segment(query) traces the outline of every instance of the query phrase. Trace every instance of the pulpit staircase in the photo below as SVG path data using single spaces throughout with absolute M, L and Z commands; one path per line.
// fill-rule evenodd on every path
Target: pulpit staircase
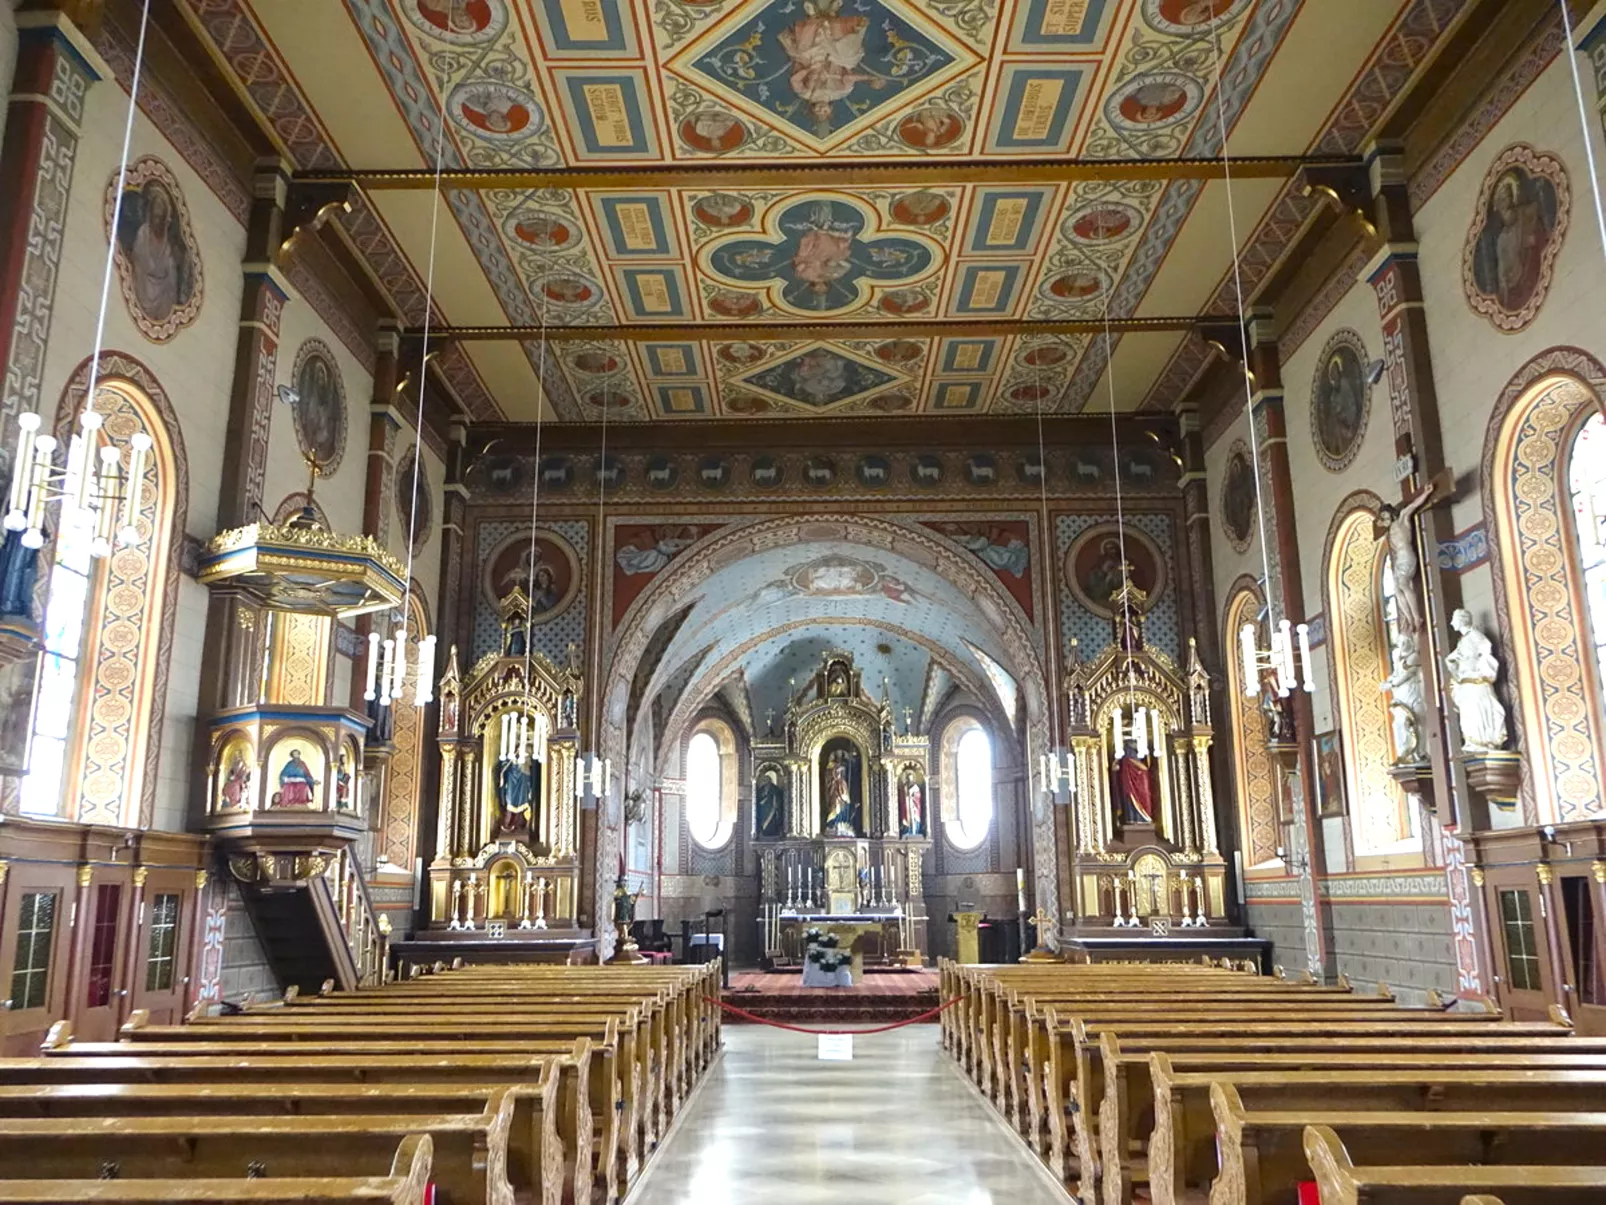
M 388 954 L 388 927 L 376 914 L 361 875 L 343 850 L 326 873 L 317 873 L 289 882 L 243 884 L 242 895 L 272 971 L 283 987 L 297 986 L 302 993 L 316 993 L 328 981 L 341 991 L 377 986 L 382 982 Z

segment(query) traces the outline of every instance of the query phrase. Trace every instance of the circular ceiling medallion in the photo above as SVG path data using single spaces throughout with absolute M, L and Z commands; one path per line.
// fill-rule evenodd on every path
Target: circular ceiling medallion
M 592 375 L 602 375 L 612 373 L 618 370 L 620 366 L 619 359 L 607 351 L 595 349 L 585 349 L 573 354 L 570 361 L 574 368 L 584 373 Z
M 411 24 L 434 40 L 465 47 L 494 41 L 507 27 L 508 15 L 504 0 L 403 0 L 402 9 Z
M 763 347 L 757 344 L 748 342 L 738 342 L 719 345 L 717 353 L 722 360 L 737 365 L 749 365 L 762 359 L 765 354 Z
M 961 117 L 950 109 L 937 105 L 926 105 L 910 113 L 900 121 L 897 127 L 898 136 L 908 146 L 921 150 L 932 150 L 948 146 L 957 140 L 964 130 L 964 123 Z
M 722 316 L 730 318 L 746 318 L 757 314 L 762 308 L 762 301 L 756 295 L 729 290 L 720 290 L 710 295 L 707 301 L 709 309 Z
M 1198 37 L 1210 23 L 1225 17 L 1234 17 L 1249 5 L 1250 0 L 1144 0 L 1142 11 L 1146 22 L 1159 32 L 1188 37 Z
M 874 355 L 884 362 L 901 364 L 910 362 L 919 358 L 925 350 L 924 345 L 914 340 L 898 339 L 878 344 L 874 350 Z
M 915 192 L 903 194 L 894 199 L 890 208 L 893 218 L 902 223 L 919 226 L 931 225 L 950 214 L 951 208 L 949 200 L 941 194 L 928 190 L 921 190 Z
M 1066 228 L 1075 240 L 1086 243 L 1102 243 L 1114 241 L 1131 233 L 1142 224 L 1142 214 L 1130 205 L 1105 201 L 1087 206 L 1073 214 Z
M 718 228 L 735 227 L 749 222 L 753 216 L 753 207 L 742 198 L 729 193 L 715 193 L 698 199 L 692 206 L 694 215 L 705 224 Z
M 1046 343 L 1027 347 L 1018 351 L 1016 357 L 1019 363 L 1028 367 L 1048 367 L 1062 363 L 1069 357 L 1069 351 L 1060 343 Z
M 1117 90 L 1105 104 L 1105 118 L 1118 128 L 1136 132 L 1144 132 L 1166 128 L 1184 121 L 1197 111 L 1203 99 L 1202 85 L 1194 77 L 1175 72 L 1158 72 L 1134 78 Z
M 1046 280 L 1042 287 L 1043 294 L 1050 299 L 1060 301 L 1082 301 L 1096 296 L 1104 291 L 1105 281 L 1101 273 L 1085 269 L 1078 269 L 1073 271 L 1061 273 Z
M 882 295 L 879 303 L 882 311 L 895 316 L 904 316 L 923 312 L 931 306 L 930 296 L 916 289 L 894 289 Z
M 684 119 L 679 126 L 680 137 L 687 146 L 707 154 L 722 154 L 740 147 L 749 137 L 745 126 L 729 112 L 715 109 L 701 111 Z
M 544 116 L 534 96 L 525 90 L 493 80 L 483 80 L 461 85 L 451 92 L 448 107 L 453 119 L 459 126 L 481 136 L 495 140 L 517 141 L 538 133 L 544 125 Z
M 542 251 L 568 249 L 579 245 L 582 240 L 581 230 L 576 224 L 564 216 L 544 210 L 525 209 L 510 215 L 504 222 L 504 231 L 518 243 Z
M 541 282 L 540 291 L 550 301 L 558 305 L 576 308 L 587 308 L 598 303 L 602 297 L 600 286 L 589 278 L 576 274 L 561 274 L 544 278 Z

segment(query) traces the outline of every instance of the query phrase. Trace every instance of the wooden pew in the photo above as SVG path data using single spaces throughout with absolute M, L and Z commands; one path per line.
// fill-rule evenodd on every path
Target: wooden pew
M 1154 1203 L 1182 1201 L 1187 1183 L 1210 1181 L 1215 1171 L 1216 1116 L 1211 1106 L 1212 1089 L 1229 1083 L 1245 1109 L 1288 1112 L 1309 1109 L 1404 1111 L 1439 1110 L 1477 1112 L 1496 1102 L 1502 1111 L 1533 1110 L 1596 1112 L 1606 1100 L 1606 1075 L 1600 1072 L 1508 1069 L 1462 1069 L 1447 1066 L 1412 1070 L 1347 1069 L 1177 1073 L 1155 1068 L 1155 1116 L 1148 1157 L 1149 1189 Z
M 299 1083 L 267 1083 L 248 1080 L 218 1084 L 58 1084 L 0 1085 L 0 1123 L 10 1119 L 45 1118 L 130 1118 L 207 1116 L 402 1116 L 483 1112 L 493 1109 L 508 1086 L 498 1083 L 391 1084 Z M 549 1061 L 542 1079 L 532 1090 L 513 1090 L 511 1123 L 507 1143 L 507 1174 L 516 1194 L 539 1205 L 560 1205 L 566 1182 L 573 1189 L 573 1168 L 566 1173 L 564 1145 L 560 1136 L 559 1065 Z
M 1555 1167 L 1526 1165 L 1458 1166 L 1356 1166 L 1331 1126 L 1307 1126 L 1303 1145 L 1321 1195 L 1322 1205 L 1427 1205 L 1457 1205 L 1468 1194 L 1488 1190 L 1506 1205 L 1559 1205 L 1606 1199 L 1606 1167 Z
M 1353 1038 L 1337 1033 L 1321 1038 L 1267 1038 L 1249 1047 L 1230 1039 L 1193 1040 L 1162 1035 L 1140 1038 L 1105 1032 L 1099 1037 L 1105 1084 L 1100 1109 L 1100 1165 L 1106 1203 L 1130 1202 L 1134 1180 L 1146 1171 L 1146 1155 L 1135 1154 L 1154 1125 L 1158 1111 L 1154 1074 L 1159 1074 L 1174 1095 L 1172 1114 L 1197 1119 L 1208 1109 L 1207 1089 L 1213 1072 L 1224 1076 L 1257 1071 L 1383 1070 L 1427 1072 L 1440 1067 L 1462 1070 L 1527 1069 L 1606 1070 L 1606 1039 L 1502 1037 L 1500 1026 L 1488 1034 L 1425 1046 L 1420 1040 Z
M 433 1144 L 432 1179 L 453 1202 L 514 1205 L 513 1188 L 507 1177 L 508 1141 L 513 1112 L 512 1097 L 525 1089 L 501 1089 L 483 1112 L 450 1114 L 260 1117 L 223 1116 L 0 1119 L 0 1167 L 28 1168 L 31 1178 L 89 1179 L 112 1170 L 113 1178 L 268 1176 L 348 1177 L 368 1167 L 375 1173 L 389 1166 L 398 1142 L 415 1132 L 429 1133 Z
M 1468 1111 L 1441 1108 L 1402 1110 L 1351 1108 L 1349 1100 L 1289 1109 L 1257 1109 L 1246 1106 L 1233 1083 L 1215 1083 L 1210 1090 L 1220 1166 L 1210 1192 L 1210 1205 L 1262 1205 L 1293 1198 L 1299 1182 L 1311 1176 L 1303 1148 L 1303 1132 L 1308 1125 L 1325 1125 L 1338 1135 L 1352 1156 L 1365 1163 L 1498 1164 L 1517 1162 L 1532 1165 L 1606 1165 L 1606 1113 L 1512 1109 L 1502 1094 L 1490 1094 L 1483 1109 Z
M 0 1179 L 0 1205 L 65 1205 L 72 1202 L 104 1202 L 119 1205 L 167 1205 L 176 1200 L 214 1205 L 295 1201 L 300 1205 L 344 1205 L 351 1202 L 387 1202 L 391 1205 L 424 1205 L 426 1188 L 431 1182 L 433 1143 L 428 1134 L 412 1134 L 401 1139 L 386 1175 L 323 1177 L 231 1178 L 57 1179 Z
M 497 1046 L 466 1050 L 450 1045 L 424 1046 L 418 1043 L 382 1043 L 311 1050 L 270 1045 L 258 1050 L 234 1044 L 220 1049 L 199 1044 L 180 1045 L 178 1055 L 116 1043 L 68 1044 L 37 1060 L 0 1060 L 0 1085 L 155 1083 L 224 1085 L 244 1081 L 272 1085 L 302 1083 L 373 1084 L 499 1083 L 537 1090 L 556 1064 L 560 1084 L 558 1116 L 567 1180 L 566 1197 L 589 1201 L 594 1185 L 611 1201 L 625 1175 L 618 1108 L 614 1107 L 613 1055 L 610 1049 L 584 1038 L 544 1055 Z

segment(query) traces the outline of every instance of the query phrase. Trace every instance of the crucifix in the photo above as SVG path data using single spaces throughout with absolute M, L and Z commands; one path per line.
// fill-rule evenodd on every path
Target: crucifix
M 1379 507 L 1374 523 L 1375 538 L 1387 540 L 1393 569 L 1399 628 L 1402 634 L 1414 637 L 1423 629 L 1423 601 L 1418 582 L 1420 563 L 1417 547 L 1417 517 L 1426 508 L 1448 499 L 1453 491 L 1453 475 L 1447 467 L 1413 493 L 1404 496 L 1398 505 L 1385 503 Z
M 770 708 L 766 712 L 767 735 L 773 736 L 773 720 L 775 713 L 774 709 Z
M 905 727 L 905 735 L 907 736 L 912 734 L 911 726 L 913 713 L 911 707 L 905 706 L 903 710 Z

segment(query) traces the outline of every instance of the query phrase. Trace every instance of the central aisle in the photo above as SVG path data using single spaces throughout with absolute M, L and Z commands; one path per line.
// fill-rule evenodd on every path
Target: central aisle
M 630 1205 L 753 1205 L 893 1205 L 1062 1205 L 1070 1199 L 1023 1149 L 968 1086 L 939 1047 L 939 1026 L 926 1024 L 857 1039 L 852 1063 L 817 1061 L 815 1038 L 762 1026 L 725 1026 L 725 1050 L 667 1145 L 630 1199 Z

